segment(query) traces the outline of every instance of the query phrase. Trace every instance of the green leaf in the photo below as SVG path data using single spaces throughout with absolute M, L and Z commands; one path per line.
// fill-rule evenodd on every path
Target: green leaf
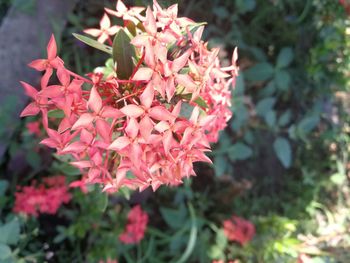
M 339 185 L 343 185 L 347 178 L 346 175 L 345 175 L 341 173 L 337 173 L 333 174 L 330 178 L 331 182 L 335 184 L 341 186 Z
M 214 161 L 214 165 L 215 175 L 217 176 L 221 176 L 225 173 L 228 163 L 228 161 L 224 155 L 218 154 L 220 155 L 215 156 Z
M 99 209 L 100 207 L 100 211 L 104 213 L 106 211 L 108 204 L 108 194 L 106 193 L 101 193 L 102 195 L 99 206 L 100 206 Z
M 280 137 L 278 137 L 274 142 L 273 146 L 276 154 L 278 158 L 282 164 L 285 168 L 289 168 L 291 165 L 292 157 L 292 153 L 290 144 L 288 140 L 284 138 Z
M 252 54 L 256 60 L 261 62 L 266 61 L 268 60 L 267 56 L 264 51 L 264 50 L 258 47 L 252 46 L 254 47 L 247 47 L 249 46 L 246 47 L 249 52 L 252 53 Z
M 188 103 L 182 103 L 180 112 L 180 116 L 185 117 L 187 119 L 189 119 L 191 115 L 194 108 L 193 106 Z
M 15 0 L 11 2 L 14 8 L 24 13 L 31 15 L 35 15 L 37 0 Z M 6 4 L 6 1 L 5 2 Z
M 256 1 L 254 0 L 236 0 L 236 6 L 239 12 L 239 13 L 243 14 L 250 11 L 254 10 L 254 9 L 256 6 Z
M 232 97 L 234 98 L 238 96 L 242 96 L 244 95 L 245 85 L 244 80 L 243 73 L 242 73 L 238 75 L 236 79 L 236 84 L 233 90 L 233 92 Z
M 253 152 L 251 148 L 245 144 L 241 142 L 238 142 L 231 146 L 228 150 L 228 155 L 231 161 L 242 160 L 248 159 L 248 158 L 252 156 Z
M 282 127 L 286 125 L 290 122 L 291 118 L 292 114 L 291 116 L 291 112 L 292 111 L 288 110 L 284 112 L 280 117 L 278 121 L 278 125 Z
M 172 237 L 170 242 L 169 247 L 171 252 L 176 255 L 183 250 L 183 248 L 186 244 L 186 240 L 184 235 L 180 235 L 180 234 Z
M 213 9 L 213 13 L 218 17 L 221 19 L 225 19 L 229 17 L 230 15 L 230 14 L 227 9 L 223 6 L 218 6 Z
M 308 116 L 302 119 L 298 125 L 298 130 L 302 131 L 304 133 L 308 133 L 312 131 L 318 124 L 320 120 L 319 116 L 315 115 L 313 116 Z
M 256 113 L 260 116 L 265 116 L 268 112 L 272 110 L 276 102 L 276 98 L 272 97 L 267 97 L 269 98 L 265 98 L 259 101 L 256 106 Z
M 131 195 L 131 191 L 130 188 L 126 187 L 121 187 L 120 189 L 119 187 L 119 192 L 125 199 L 130 200 Z
M 270 110 L 270 111 L 266 113 L 264 117 L 265 121 L 268 125 L 268 126 L 272 128 L 273 127 L 275 126 L 276 120 L 276 112 L 272 110 Z
M 4 180 L 0 180 L 0 197 L 4 196 L 5 193 L 9 185 L 8 181 Z
M 12 252 L 9 246 L 4 244 L 0 244 L 0 260 L 4 260 L 7 259 L 12 256 Z
M 35 169 L 40 167 L 41 163 L 41 157 L 37 152 L 31 151 L 33 152 L 27 152 L 26 155 L 26 160 L 27 162 L 31 167 Z
M 242 127 L 242 126 L 246 124 L 249 119 L 249 112 L 246 106 L 242 103 L 238 105 L 234 105 L 233 110 L 234 108 L 233 112 L 235 112 L 235 114 L 232 121 L 231 122 L 231 128 L 236 131 L 239 131 Z
M 278 70 L 275 75 L 275 77 L 274 79 L 276 84 L 279 89 L 285 91 L 289 89 L 291 81 L 291 79 L 290 75 L 287 71 L 283 70 Z
M 219 246 L 215 245 L 213 246 L 211 246 L 208 251 L 208 254 L 211 259 L 220 259 L 224 258 L 224 253 L 223 251 Z
M 220 248 L 222 249 L 220 250 L 225 250 L 227 243 L 228 243 L 226 235 L 224 233 L 223 229 L 219 229 L 216 234 L 216 245 Z
M 19 221 L 17 217 L 14 217 L 11 221 L 7 223 L 0 226 L 0 243 L 11 245 L 16 245 L 19 239 L 20 232 L 20 228 Z
M 48 117 L 53 118 L 58 118 L 60 119 L 65 117 L 65 115 L 63 111 L 61 110 L 50 110 L 48 113 Z
M 95 40 L 80 34 L 74 33 L 73 32 L 73 36 L 82 42 L 92 47 L 102 51 L 110 55 L 112 55 L 112 48 L 99 42 Z
M 284 68 L 290 65 L 294 58 L 294 54 L 292 48 L 288 47 L 284 47 L 280 52 L 277 58 L 277 62 L 276 64 L 277 68 Z
M 70 176 L 74 176 L 81 175 L 81 171 L 77 168 L 73 166 L 68 163 L 62 162 L 64 163 L 62 163 L 58 165 L 57 166 L 57 167 L 59 170 L 60 171 L 66 175 Z
M 275 80 L 272 80 L 270 81 L 259 91 L 258 96 L 263 97 L 268 97 L 273 96 L 276 90 L 276 85 Z
M 203 108 L 208 108 L 208 105 L 207 104 L 201 96 L 198 96 L 193 102 L 197 104 L 199 106 Z M 181 97 L 186 100 L 190 101 L 192 97 L 192 93 L 187 93 L 189 94 L 181 94 Z
M 131 39 L 127 33 L 122 29 L 120 29 L 116 35 L 113 42 L 113 59 L 117 64 L 117 75 L 119 79 L 123 79 L 125 80 L 129 79 L 133 72 L 134 68 L 133 60 L 136 56 L 135 50 L 133 45 L 130 43 Z
M 177 228 L 181 228 L 184 224 L 186 220 L 187 214 L 185 207 L 183 205 L 178 208 L 179 209 L 174 209 L 162 207 L 160 209 L 161 214 L 166 223 L 172 228 L 177 229 Z
M 175 262 L 177 263 L 183 263 L 188 262 L 189 259 L 193 251 L 197 241 L 198 229 L 197 225 L 197 221 L 194 209 L 191 203 L 188 204 L 190 214 L 191 222 L 191 226 L 189 238 L 187 242 L 187 246 L 184 252 L 180 258 L 180 259 Z
M 252 67 L 245 71 L 244 75 L 246 79 L 253 82 L 264 81 L 268 80 L 269 79 L 273 76 L 274 72 L 274 68 L 271 64 L 266 62 L 261 62 L 263 63 L 258 63 L 256 64 Z

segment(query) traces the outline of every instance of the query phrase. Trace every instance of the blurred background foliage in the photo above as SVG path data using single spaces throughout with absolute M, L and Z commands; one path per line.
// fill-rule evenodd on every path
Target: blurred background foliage
M 220 55 L 228 64 L 234 47 L 238 47 L 240 72 L 232 98 L 233 117 L 210 156 L 215 164 L 211 166 L 197 164 L 197 176 L 176 189 L 162 188 L 155 193 L 130 194 L 124 192 L 121 196 L 107 197 L 97 189 L 89 189 L 93 192 L 86 196 L 75 189 L 73 201 L 56 216 L 42 216 L 38 219 L 17 217 L 10 212 L 16 183 L 27 184 L 31 179 L 50 174 L 63 173 L 72 178 L 78 174 L 61 160 L 47 158 L 47 150 L 40 148 L 36 153 L 26 154 L 31 149 L 38 148 L 37 143 L 24 129 L 25 122 L 18 126 L 17 131 L 11 138 L 5 158 L 1 162 L 1 175 L 4 179 L 0 185 L 2 221 L 0 231 L 11 231 L 12 239 L 0 238 L 0 262 L 96 262 L 100 259 L 119 258 L 121 262 L 210 262 L 215 259 L 238 259 L 242 262 L 301 262 L 300 255 L 309 255 L 311 262 L 350 262 L 350 237 L 348 231 L 350 223 L 349 152 L 349 71 L 350 21 L 344 7 L 335 0 L 222 0 L 202 1 L 188 0 L 170 1 L 158 0 L 163 7 L 178 2 L 180 15 L 209 23 L 204 34 L 210 46 L 221 46 Z M 60 53 L 68 67 L 83 75 L 106 62 L 104 55 L 79 43 L 71 34 L 97 25 L 105 7 L 115 8 L 115 1 L 81 0 L 68 18 L 68 23 L 59 41 Z M 127 207 L 141 202 L 150 216 L 150 225 L 145 238 L 137 247 L 120 244 L 117 238 L 121 231 Z M 235 214 L 248 219 L 256 225 L 256 237 L 244 247 L 228 242 L 221 229 L 221 221 Z M 0 17 L 4 15 L 12 1 L 3 1 L 0 6 Z M 131 5 L 146 5 L 149 1 L 124 1 Z M 12 122 L 0 111 L 1 124 Z M 12 166 L 19 159 L 24 162 L 20 168 Z M 101 203 L 108 208 L 101 212 Z

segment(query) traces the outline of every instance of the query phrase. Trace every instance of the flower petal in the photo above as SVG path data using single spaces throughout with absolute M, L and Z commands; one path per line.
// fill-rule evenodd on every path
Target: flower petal
M 144 110 L 140 107 L 136 105 L 132 104 L 131 104 L 124 106 L 120 111 L 127 116 L 132 118 L 136 118 L 140 116 L 144 113 Z
M 148 109 L 151 105 L 153 101 L 154 97 L 154 90 L 152 86 L 151 85 L 147 85 L 146 89 L 143 92 L 140 97 L 141 102 L 144 107 Z
M 40 111 L 40 109 L 37 105 L 37 104 L 33 102 L 31 103 L 21 112 L 20 117 L 31 116 L 37 115 Z
M 110 150 L 114 150 L 119 151 L 125 148 L 126 147 L 130 144 L 130 139 L 128 137 L 124 136 L 120 137 L 117 138 L 117 139 L 112 142 L 112 144 L 107 148 Z
M 72 131 L 73 130 L 84 127 L 86 128 L 90 126 L 92 123 L 94 119 L 94 117 L 89 113 L 86 113 L 82 114 L 72 127 Z
M 57 47 L 54 35 L 52 34 L 47 47 L 47 51 L 48 59 L 50 60 L 54 59 L 57 55 Z
M 146 81 L 150 80 L 153 74 L 153 69 L 149 68 L 148 68 L 142 67 L 144 68 L 139 68 L 138 70 L 133 77 L 132 80 L 138 81 L 142 81 L 142 80 Z
M 156 107 L 152 107 L 149 111 L 149 115 L 154 119 L 162 121 L 170 120 L 174 118 L 174 117 L 165 107 L 161 106 L 154 106 Z
M 147 141 L 152 132 L 154 125 L 149 117 L 146 115 L 147 116 L 143 117 L 141 121 L 139 127 L 140 125 L 140 132 L 142 137 Z
M 96 87 L 92 87 L 90 94 L 89 100 L 88 101 L 88 105 L 90 109 L 91 109 L 97 114 L 99 113 L 102 107 L 102 100 L 98 92 L 97 91 Z
M 106 29 L 110 28 L 111 24 L 111 22 L 107 14 L 105 12 L 100 22 L 100 26 L 103 31 L 103 29 L 107 30 Z

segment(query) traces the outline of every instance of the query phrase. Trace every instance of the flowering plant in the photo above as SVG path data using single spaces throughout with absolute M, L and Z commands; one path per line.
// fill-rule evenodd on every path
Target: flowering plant
M 114 63 L 108 68 L 98 68 L 84 78 L 65 68 L 64 63 L 57 53 L 56 41 L 52 35 L 47 47 L 48 58 L 32 61 L 29 66 L 39 71 L 43 71 L 40 90 L 22 81 L 25 91 L 33 100 L 23 111 L 21 116 L 31 116 L 41 113 L 43 126 L 48 136 L 41 143 L 55 149 L 59 155 L 70 155 L 72 159 L 71 164 L 83 171 L 82 183 L 97 183 L 103 185 L 105 191 L 116 191 L 122 186 L 142 190 L 151 185 L 154 191 L 162 184 L 179 185 L 183 178 L 194 174 L 193 163 L 198 161 L 211 162 L 204 152 L 210 151 L 210 142 L 215 142 L 218 138 L 218 132 L 223 129 L 231 116 L 230 105 L 231 87 L 235 84 L 238 68 L 236 67 L 237 51 L 233 53 L 231 66 L 221 67 L 218 56 L 219 48 L 209 49 L 207 44 L 201 40 L 204 27 L 203 23 L 196 23 L 186 17 L 177 17 L 177 4 L 164 9 L 154 0 L 153 9 L 138 7 L 128 8 L 119 0 L 115 10 L 108 9 L 101 20 L 99 29 L 86 29 L 85 33 L 97 37 L 97 41 L 82 35 L 74 34 L 79 40 L 111 55 Z M 124 26 L 112 26 L 109 15 L 123 19 Z M 51 85 L 50 80 L 55 72 L 60 84 Z
M 15 203 L 13 209 L 14 213 L 20 213 L 37 217 L 41 213 L 51 214 L 55 214 L 62 204 L 66 204 L 70 201 L 71 197 L 70 193 L 68 191 L 68 187 L 65 183 L 65 177 L 60 175 L 56 176 L 43 178 L 43 182 L 40 184 L 33 180 L 31 186 L 18 187 L 15 196 Z

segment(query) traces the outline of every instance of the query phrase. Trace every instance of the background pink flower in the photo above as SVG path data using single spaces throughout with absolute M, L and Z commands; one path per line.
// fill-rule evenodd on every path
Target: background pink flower
M 128 219 L 125 231 L 119 236 L 120 241 L 125 244 L 135 244 L 139 242 L 143 239 L 144 235 L 148 222 L 148 216 L 141 208 L 139 204 L 131 209 L 128 215 Z
M 28 186 L 18 187 L 17 191 L 15 194 L 15 203 L 13 209 L 14 213 L 22 213 L 27 215 L 31 215 L 37 217 L 41 213 L 51 214 L 55 214 L 61 205 L 69 202 L 71 198 L 71 194 L 68 192 L 68 188 L 65 183 L 65 176 L 55 176 L 53 177 L 49 177 L 43 178 L 43 182 L 38 185 L 36 181 L 32 181 L 32 185 Z
M 225 220 L 223 224 L 224 233 L 228 239 L 228 240 L 233 241 L 235 241 L 243 245 L 247 244 L 254 236 L 255 234 L 255 226 L 249 221 L 242 218 L 236 216 L 232 216 L 231 219 Z

